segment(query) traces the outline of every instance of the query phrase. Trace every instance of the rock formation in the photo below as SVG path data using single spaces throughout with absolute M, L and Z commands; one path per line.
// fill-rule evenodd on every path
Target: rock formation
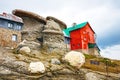
M 18 16 L 22 18 L 23 20 L 24 25 L 22 31 L 21 30 L 22 36 L 22 40 L 27 39 L 25 40 L 32 41 L 38 41 L 35 39 L 41 37 L 42 34 L 41 33 L 42 29 L 43 31 L 44 26 L 46 23 L 45 17 L 44 19 L 43 17 L 31 12 L 17 9 L 15 10 L 13 10 L 13 14 Z
M 65 60 L 69 62 L 70 64 L 71 65 L 76 67 L 79 68 L 85 63 L 85 55 L 84 57 L 83 53 L 74 51 L 72 51 L 68 52 L 65 56 Z
M 51 17 L 47 17 L 47 19 L 48 19 L 44 29 L 42 32 L 43 32 L 44 45 L 47 45 L 48 49 L 48 52 L 54 51 L 58 51 L 58 52 L 62 50 L 63 52 L 65 49 L 64 36 L 62 31 L 61 24 L 57 22 L 53 19 Z M 66 26 L 63 27 L 66 28 Z
M 34 13 L 22 10 L 21 10 L 15 9 L 17 10 L 13 10 L 13 14 L 18 16 L 22 18 L 24 23 L 24 25 L 22 31 L 21 30 L 22 36 L 22 40 L 24 40 L 38 42 L 42 45 L 39 46 L 43 47 L 46 47 L 46 51 L 48 52 L 63 51 L 63 52 L 65 51 L 64 36 L 62 30 L 67 27 L 65 23 L 53 17 L 49 16 L 46 19 Z

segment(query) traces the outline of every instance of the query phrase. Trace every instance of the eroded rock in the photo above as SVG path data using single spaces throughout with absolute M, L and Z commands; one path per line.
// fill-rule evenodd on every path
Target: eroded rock
M 27 46 L 23 46 L 25 47 L 20 48 L 19 52 L 22 53 L 22 52 L 29 53 L 31 52 L 30 48 Z
M 41 62 L 31 62 L 28 69 L 31 73 L 44 73 L 45 71 L 45 67 L 43 63 Z
M 80 68 L 85 62 L 85 57 L 81 52 L 71 51 L 66 54 L 64 59 L 70 63 L 70 65 L 74 66 L 78 68 Z
M 51 58 L 51 63 L 54 64 L 61 64 L 60 60 L 56 59 L 58 58 L 53 58 L 52 60 Z

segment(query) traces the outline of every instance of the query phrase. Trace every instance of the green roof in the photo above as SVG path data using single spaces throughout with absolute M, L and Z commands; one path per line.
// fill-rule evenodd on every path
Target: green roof
M 85 26 L 88 22 L 83 22 L 85 23 L 78 24 L 76 25 L 63 30 L 65 36 L 70 37 L 70 31 L 72 31 L 78 29 L 79 29 Z

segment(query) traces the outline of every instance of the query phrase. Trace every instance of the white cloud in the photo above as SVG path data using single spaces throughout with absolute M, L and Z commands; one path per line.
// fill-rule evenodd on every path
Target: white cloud
M 114 59 L 120 60 L 120 44 L 118 45 L 117 45 L 106 47 L 106 48 L 101 50 L 101 56 L 109 58 Z

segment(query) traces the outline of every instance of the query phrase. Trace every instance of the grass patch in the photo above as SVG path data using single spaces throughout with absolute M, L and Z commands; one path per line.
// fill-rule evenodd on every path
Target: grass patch
M 96 56 L 85 54 L 84 55 L 86 59 L 91 59 L 96 58 Z
M 108 59 L 109 58 L 104 58 L 92 56 L 93 55 L 84 54 L 86 59 L 86 61 L 84 65 L 83 64 L 83 68 L 91 69 L 97 71 L 106 72 L 106 66 L 108 68 L 108 72 L 119 73 L 120 73 L 120 67 L 119 69 L 120 65 L 120 61 Z M 98 66 L 97 64 L 93 64 L 92 65 L 91 60 L 97 62 L 99 62 Z

